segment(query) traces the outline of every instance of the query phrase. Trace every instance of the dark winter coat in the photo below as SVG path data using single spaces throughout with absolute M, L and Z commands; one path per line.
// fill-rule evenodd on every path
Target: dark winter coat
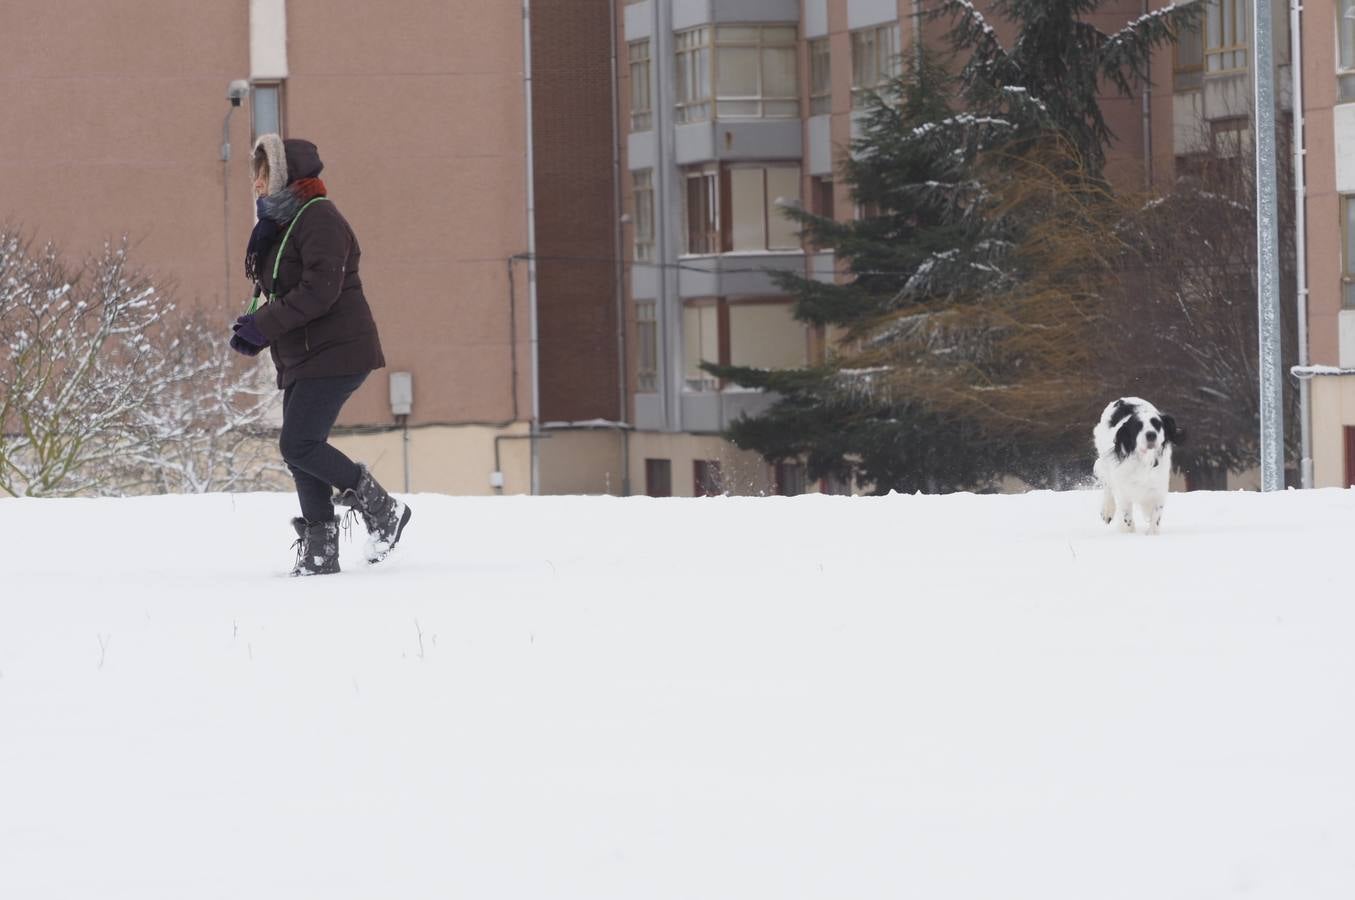
M 283 249 L 275 285 L 272 272 L 282 238 L 266 255 L 259 272 L 263 294 L 274 298 L 260 307 L 254 317 L 258 328 L 269 341 L 281 389 L 301 378 L 362 374 L 385 365 L 377 328 L 363 291 L 359 274 L 360 248 L 352 229 L 331 200 L 325 199 L 313 203 L 300 214 Z M 322 165 L 312 143 L 288 140 L 286 146 L 289 181 L 318 175 Z

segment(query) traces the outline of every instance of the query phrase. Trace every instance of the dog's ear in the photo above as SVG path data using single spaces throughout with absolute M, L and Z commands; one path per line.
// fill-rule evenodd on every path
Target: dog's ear
M 1161 417 L 1163 427 L 1164 435 L 1169 442 L 1175 445 L 1180 445 L 1184 443 L 1186 435 L 1184 429 L 1177 426 L 1172 416 L 1164 414 Z
M 1125 421 L 1116 431 L 1115 442 L 1115 447 L 1118 458 L 1122 460 L 1130 456 L 1135 452 L 1138 434 L 1142 429 L 1143 424 L 1139 417 L 1133 416 Z

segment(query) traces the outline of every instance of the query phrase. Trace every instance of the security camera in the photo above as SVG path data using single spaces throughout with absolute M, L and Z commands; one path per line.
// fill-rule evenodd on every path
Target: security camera
M 246 80 L 241 79 L 234 80 L 230 83 L 227 96 L 232 106 L 237 107 L 241 105 L 242 100 L 250 94 L 250 83 Z

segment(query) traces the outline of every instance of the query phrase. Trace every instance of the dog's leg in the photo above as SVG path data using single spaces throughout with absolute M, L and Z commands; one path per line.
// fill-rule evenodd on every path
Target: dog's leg
M 1160 524 L 1164 508 L 1164 502 L 1160 500 L 1153 500 L 1148 508 L 1148 523 L 1147 534 L 1152 535 L 1156 535 L 1160 533 Z
M 1133 512 L 1134 507 L 1131 499 L 1127 497 L 1121 497 L 1117 496 L 1115 499 L 1120 512 L 1121 521 L 1119 527 L 1122 532 L 1131 533 L 1135 531 Z
M 1101 517 L 1104 523 L 1110 524 L 1115 517 L 1116 505 L 1115 497 L 1109 486 L 1104 486 L 1101 510 Z

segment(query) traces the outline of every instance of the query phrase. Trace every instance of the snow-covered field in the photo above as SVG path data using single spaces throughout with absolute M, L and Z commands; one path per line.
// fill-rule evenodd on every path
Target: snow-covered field
M 397 554 L 374 570 L 360 564 L 360 526 L 335 577 L 289 580 L 292 498 L 267 494 L 103 500 L 0 500 L 0 899 L 9 900 L 564 898 L 1035 900 L 1348 900 L 1355 895 L 1355 491 L 1172 494 L 1160 538 L 1118 534 L 1100 525 L 1094 493 L 684 500 L 412 496 L 415 517 Z

